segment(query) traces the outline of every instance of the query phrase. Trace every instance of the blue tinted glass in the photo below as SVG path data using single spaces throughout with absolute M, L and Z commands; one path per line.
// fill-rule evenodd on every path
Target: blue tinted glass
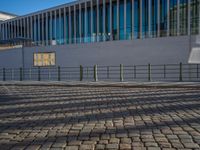
M 131 28 L 132 24 L 132 15 L 131 4 L 131 0 L 127 0 L 126 11 L 126 39 L 131 39 L 132 27 Z
M 139 38 L 139 0 L 134 0 L 134 38 Z
M 112 30 L 113 36 L 113 40 L 116 40 L 117 38 L 117 6 L 116 2 L 113 2 L 112 7 L 112 28 L 113 32 Z
M 124 39 L 124 1 L 122 0 L 120 0 L 119 9 L 119 39 L 122 40 Z

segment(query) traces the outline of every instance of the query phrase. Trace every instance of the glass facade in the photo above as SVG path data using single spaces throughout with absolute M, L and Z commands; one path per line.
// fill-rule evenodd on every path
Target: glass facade
M 29 16 L 19 17 L 6 21 L 0 23 L 0 27 L 1 39 L 4 40 L 20 37 L 32 39 L 33 43 L 41 45 L 57 45 L 77 43 L 84 43 L 113 40 L 124 40 L 144 38 L 187 35 L 192 34 L 199 34 L 199 20 L 200 16 L 199 7 L 200 3 L 199 0 L 126 0 L 94 0 L 86 2 L 77 1 L 73 4 L 63 6 L 54 10 L 43 12 Z

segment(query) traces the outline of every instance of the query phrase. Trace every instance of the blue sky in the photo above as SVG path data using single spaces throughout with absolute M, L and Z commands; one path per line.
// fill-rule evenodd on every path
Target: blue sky
M 17 15 L 23 15 L 40 10 L 52 7 L 63 4 L 73 1 L 75 0 L 0 0 L 0 11 L 2 11 L 16 14 Z

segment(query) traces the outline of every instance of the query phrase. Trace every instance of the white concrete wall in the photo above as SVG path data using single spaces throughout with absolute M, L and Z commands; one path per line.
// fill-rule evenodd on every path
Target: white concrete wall
M 87 65 L 91 66 L 95 64 L 102 65 L 117 65 L 121 64 L 128 65 L 136 64 L 136 65 L 149 63 L 154 64 L 170 64 L 183 62 L 184 63 L 188 63 L 190 44 L 189 45 L 190 38 L 187 36 L 182 36 L 180 37 L 173 37 L 155 38 L 139 40 L 122 41 L 102 42 L 98 43 L 78 44 L 56 46 L 36 47 L 25 48 L 25 67 L 29 67 L 33 66 L 33 53 L 35 52 L 56 51 L 56 65 L 63 66 L 72 66 Z M 0 51 L 0 67 L 22 67 L 21 49 L 12 49 L 14 50 Z

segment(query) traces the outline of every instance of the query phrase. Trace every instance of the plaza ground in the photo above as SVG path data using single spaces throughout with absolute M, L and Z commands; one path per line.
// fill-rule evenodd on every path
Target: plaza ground
M 0 82 L 0 149 L 63 149 L 67 150 L 90 149 L 121 149 L 152 150 L 195 149 L 200 149 L 200 89 L 199 83 L 178 83 L 174 84 L 162 83 L 151 84 L 147 83 L 141 84 L 111 84 L 107 85 L 103 83 L 98 84 L 94 83 L 83 84 L 45 83 L 38 85 L 38 83 L 8 83 Z

